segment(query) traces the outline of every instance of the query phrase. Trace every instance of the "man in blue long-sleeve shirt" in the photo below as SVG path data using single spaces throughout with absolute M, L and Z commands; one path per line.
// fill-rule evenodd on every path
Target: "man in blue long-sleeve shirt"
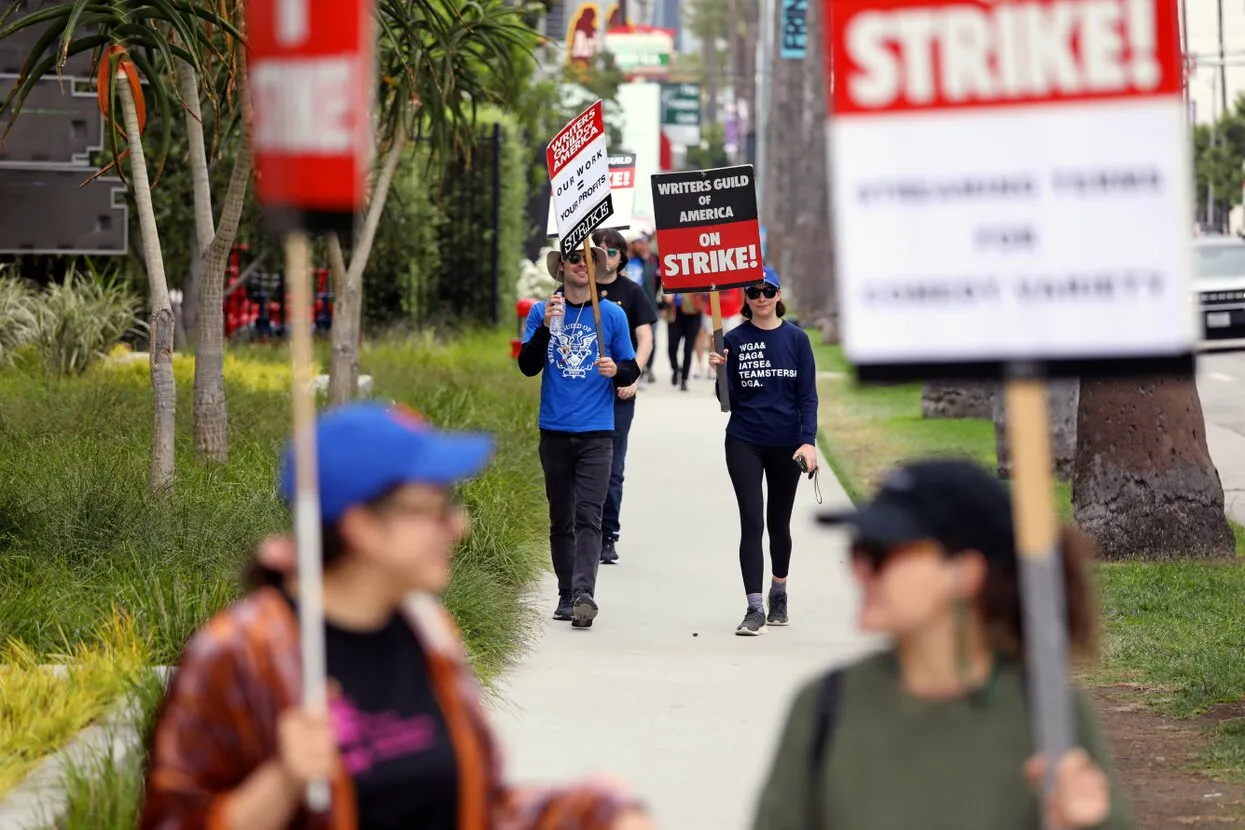
M 578 250 L 564 257 L 556 250 L 549 253 L 545 261 L 551 276 L 563 283 L 546 303 L 535 305 L 530 311 L 518 360 L 520 370 L 530 378 L 543 373 L 539 419 L 541 459 L 549 504 L 551 554 L 560 593 L 553 619 L 571 621 L 574 628 L 590 628 L 597 614 L 596 579 L 602 547 L 602 515 L 611 473 L 616 389 L 630 387 L 640 376 L 626 315 L 614 302 L 599 303 L 604 350 L 598 340 L 591 304 L 586 258 Z M 604 249 L 592 247 L 597 274 L 608 268 Z M 551 318 L 562 316 L 562 331 L 553 337 L 549 325 Z

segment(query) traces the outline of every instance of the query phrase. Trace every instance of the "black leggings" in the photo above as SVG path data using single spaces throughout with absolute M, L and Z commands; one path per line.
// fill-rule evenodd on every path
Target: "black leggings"
M 673 373 L 684 381 L 689 378 L 696 337 L 701 329 L 702 321 L 702 314 L 684 314 L 681 310 L 677 310 L 675 318 L 668 323 L 668 355 Z M 683 361 L 681 371 L 678 357 L 680 340 L 683 340 Z
M 761 593 L 764 575 L 763 534 L 768 525 L 772 573 L 775 578 L 787 578 L 792 550 L 790 520 L 801 473 L 799 466 L 793 459 L 797 446 L 777 447 L 756 445 L 728 435 L 724 441 L 727 467 L 735 492 L 739 509 L 741 531 L 739 559 L 746 594 Z M 769 504 L 765 506 L 762 488 L 762 477 L 768 488 Z

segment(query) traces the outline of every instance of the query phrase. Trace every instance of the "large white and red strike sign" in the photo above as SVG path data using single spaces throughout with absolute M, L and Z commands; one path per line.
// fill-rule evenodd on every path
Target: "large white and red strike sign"
M 253 128 L 257 197 L 284 230 L 331 227 L 349 221 L 364 204 L 366 174 L 373 147 L 372 116 L 375 68 L 374 0 L 336 0 L 327 3 L 310 0 L 248 0 L 247 19 L 249 87 L 254 109 Z
M 1197 327 L 1189 299 L 1189 162 L 1175 0 L 825 0 L 827 52 L 835 75 L 829 94 L 830 175 L 836 221 L 837 273 L 847 355 L 867 376 L 995 372 L 1005 361 L 1040 360 L 1054 373 L 1188 365 Z

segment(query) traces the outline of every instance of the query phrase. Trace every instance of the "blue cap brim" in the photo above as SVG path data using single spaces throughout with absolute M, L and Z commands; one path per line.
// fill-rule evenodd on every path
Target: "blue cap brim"
M 476 476 L 490 463 L 494 449 L 494 441 L 489 435 L 470 433 L 448 433 L 434 432 L 426 438 L 430 443 L 418 458 L 411 459 L 404 477 L 407 483 L 448 486 Z

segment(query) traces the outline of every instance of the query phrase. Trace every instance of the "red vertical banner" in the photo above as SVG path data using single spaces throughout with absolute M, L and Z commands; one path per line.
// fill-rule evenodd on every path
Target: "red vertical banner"
M 327 3 L 308 0 L 249 0 L 247 7 L 249 93 L 253 108 L 252 137 L 255 155 L 256 193 L 275 232 L 298 230 L 318 231 L 348 227 L 364 203 L 367 172 L 374 146 L 372 117 L 375 94 L 375 43 L 374 0 L 336 0 Z

